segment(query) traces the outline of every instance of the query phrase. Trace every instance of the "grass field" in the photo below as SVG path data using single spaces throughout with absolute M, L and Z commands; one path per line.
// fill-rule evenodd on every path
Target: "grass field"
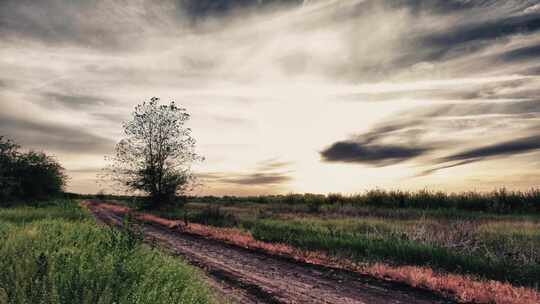
M 216 303 L 214 297 L 196 270 L 179 260 L 142 244 L 138 234 L 97 226 L 85 210 L 81 210 L 75 201 L 65 200 L 46 202 L 39 207 L 17 207 L 0 209 L 0 303 L 168 303 Z
M 540 278 L 540 216 L 536 211 L 540 203 L 537 190 L 526 193 L 513 193 L 497 192 L 491 196 L 471 193 L 454 195 L 449 198 L 442 195 L 408 194 L 408 198 L 429 197 L 424 202 L 412 204 L 384 203 L 385 198 L 380 192 L 377 200 L 384 201 L 378 206 L 373 203 L 360 202 L 358 197 L 341 201 L 318 197 L 292 196 L 296 201 L 286 198 L 266 197 L 249 199 L 243 198 L 212 198 L 209 203 L 200 198 L 193 199 L 183 208 L 171 208 L 155 212 L 162 216 L 172 218 L 183 218 L 186 211 L 190 221 L 222 227 L 236 227 L 250 232 L 253 237 L 262 241 L 288 244 L 304 250 L 320 250 L 339 258 L 345 258 L 361 263 L 372 263 L 381 262 L 396 266 L 406 265 L 427 266 L 442 272 L 472 275 L 480 279 L 491 279 L 539 289 Z M 474 198 L 482 197 L 481 203 L 469 203 L 475 206 L 500 206 L 496 208 L 469 208 L 467 204 L 450 203 L 434 206 L 438 202 L 426 203 L 438 196 L 444 201 L 463 201 L 478 202 Z M 388 196 L 389 201 L 396 196 Z

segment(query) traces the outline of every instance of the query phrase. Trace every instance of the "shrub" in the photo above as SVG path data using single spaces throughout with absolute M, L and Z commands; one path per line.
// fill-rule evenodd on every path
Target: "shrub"
M 29 200 L 41 199 L 60 194 L 63 190 L 67 179 L 64 169 L 56 159 L 42 152 L 31 151 L 25 152 L 21 152 L 19 146 L 8 140 L 0 136 L 0 203 L 22 199 Z
M 237 218 L 231 213 L 224 211 L 219 207 L 209 206 L 201 211 L 191 215 L 190 218 L 191 221 L 207 225 L 215 226 L 220 227 L 232 227 L 237 226 L 239 222 Z

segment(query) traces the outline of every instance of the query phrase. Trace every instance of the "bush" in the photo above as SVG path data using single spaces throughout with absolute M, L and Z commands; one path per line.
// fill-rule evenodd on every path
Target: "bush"
M 56 159 L 42 152 L 31 151 L 25 152 L 21 152 L 19 146 L 8 140 L 0 136 L 0 203 L 22 199 L 29 200 L 42 199 L 60 194 L 63 190 L 67 179 L 64 169 Z
M 207 225 L 215 226 L 220 227 L 232 227 L 237 226 L 239 222 L 237 218 L 231 213 L 224 211 L 220 207 L 209 206 L 201 211 L 190 216 L 191 221 Z
M 16 187 L 16 181 L 14 177 L 13 171 L 15 166 L 15 160 L 17 156 L 17 152 L 18 146 L 9 140 L 5 139 L 4 137 L 0 136 L 0 202 L 4 201 L 13 194 L 14 190 Z

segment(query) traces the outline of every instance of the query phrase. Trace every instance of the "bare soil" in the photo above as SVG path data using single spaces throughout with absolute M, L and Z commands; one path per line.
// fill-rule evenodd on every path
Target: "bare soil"
M 455 303 L 450 300 L 442 298 L 430 292 L 376 279 L 352 272 L 299 262 L 294 260 L 236 246 L 185 232 L 177 227 L 173 228 L 154 224 L 142 224 L 145 242 L 153 245 L 157 245 L 173 254 L 183 257 L 187 262 L 200 268 L 207 274 L 209 283 L 223 295 L 224 303 L 226 298 L 238 303 L 318 303 L 415 304 L 440 303 Z M 123 221 L 122 215 L 105 208 L 100 208 L 100 203 L 88 203 L 87 206 L 98 221 L 108 225 L 121 226 Z

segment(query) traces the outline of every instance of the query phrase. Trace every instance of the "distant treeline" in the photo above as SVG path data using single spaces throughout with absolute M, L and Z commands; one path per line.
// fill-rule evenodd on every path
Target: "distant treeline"
M 64 169 L 56 159 L 42 152 L 32 151 L 22 151 L 19 145 L 1 136 L 0 137 L 0 205 L 14 202 L 27 201 L 47 198 L 61 194 L 66 183 L 67 177 L 64 172 Z
M 336 193 L 326 195 L 309 193 L 303 194 L 270 195 L 260 196 L 247 196 L 243 197 L 235 196 L 187 196 L 178 201 L 224 204 L 245 203 L 306 205 L 314 211 L 326 207 L 334 206 L 367 207 L 430 209 L 453 209 L 457 210 L 487 212 L 500 214 L 519 213 L 535 213 L 540 214 L 540 188 L 534 188 L 527 191 L 511 191 L 504 188 L 490 192 L 466 192 L 452 193 L 424 190 L 419 191 L 379 190 L 371 190 L 361 194 L 347 195 Z M 144 199 L 142 197 L 115 195 L 85 195 L 70 193 L 68 197 L 84 199 L 95 198 L 120 201 L 137 202 Z

